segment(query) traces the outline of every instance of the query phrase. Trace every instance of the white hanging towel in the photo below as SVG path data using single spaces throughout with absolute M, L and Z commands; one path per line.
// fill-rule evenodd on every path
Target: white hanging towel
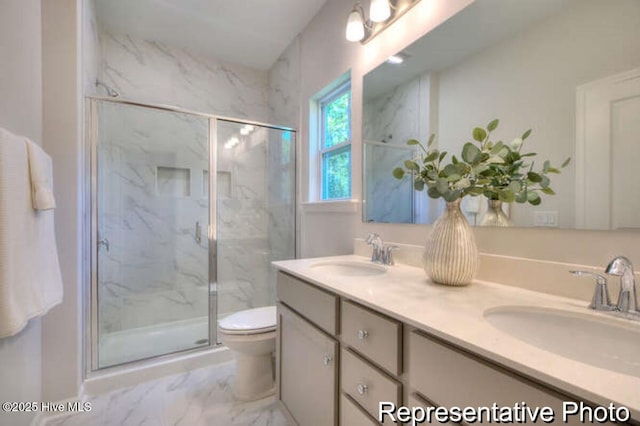
M 40 146 L 25 138 L 27 145 L 28 160 L 29 166 L 31 187 L 31 191 L 33 208 L 37 210 L 47 210 L 56 208 L 53 191 L 52 174 L 52 161 L 50 157 Z
M 62 301 L 62 281 L 57 252 L 54 228 L 54 214 L 52 209 L 44 210 L 34 209 L 27 139 L 0 128 L 0 338 L 18 334 L 25 326 L 29 319 L 45 314 L 48 310 Z M 52 189 L 51 181 L 49 177 L 47 183 L 42 184 Z M 46 164 L 47 157 L 43 157 L 45 165 L 41 170 L 47 171 Z M 45 206 L 53 199 L 42 199 Z

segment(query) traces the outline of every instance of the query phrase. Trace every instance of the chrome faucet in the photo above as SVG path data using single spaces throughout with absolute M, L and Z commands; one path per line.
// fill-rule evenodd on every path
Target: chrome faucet
M 380 235 L 375 233 L 371 233 L 367 235 L 367 236 L 365 241 L 367 245 L 372 245 L 372 254 L 371 261 L 375 263 L 381 263 L 382 252 L 383 248 L 383 241 Z
M 394 261 L 392 255 L 392 251 L 399 248 L 398 246 L 392 245 L 385 245 L 380 235 L 375 233 L 371 233 L 367 235 L 365 243 L 372 246 L 372 254 L 371 261 L 375 263 L 379 263 L 385 265 L 394 265 Z
M 607 285 L 607 278 L 599 274 L 588 271 L 580 270 L 572 270 L 570 273 L 577 276 L 590 276 L 596 278 L 596 285 L 591 304 L 589 306 L 591 309 L 603 311 L 612 311 L 616 309 L 611 303 Z
M 637 291 L 632 263 L 625 256 L 618 256 L 611 261 L 604 272 L 610 275 L 619 276 L 621 285 L 617 305 L 617 311 L 624 313 L 640 314 L 638 310 Z

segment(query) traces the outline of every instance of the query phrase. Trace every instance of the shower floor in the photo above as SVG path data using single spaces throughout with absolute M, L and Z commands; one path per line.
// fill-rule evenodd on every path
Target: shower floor
M 107 367 L 175 352 L 209 345 L 209 330 L 208 317 L 204 316 L 196 318 L 113 332 L 102 334 L 99 345 L 99 368 Z

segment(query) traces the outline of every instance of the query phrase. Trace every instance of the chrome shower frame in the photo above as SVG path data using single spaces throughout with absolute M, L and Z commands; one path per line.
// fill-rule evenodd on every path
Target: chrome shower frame
M 297 202 L 299 183 L 297 156 L 299 151 L 299 143 L 296 130 L 288 127 L 237 118 L 199 112 L 168 105 L 144 103 L 115 97 L 89 96 L 85 98 L 85 135 L 83 147 L 84 165 L 86 180 L 83 186 L 84 196 L 84 211 L 90 214 L 84 214 L 83 233 L 83 241 L 86 248 L 83 254 L 83 276 L 86 283 L 83 287 L 83 299 L 84 335 L 83 350 L 84 378 L 91 378 L 107 373 L 123 371 L 134 366 L 147 366 L 164 360 L 175 359 L 191 354 L 213 350 L 220 346 L 217 334 L 217 230 L 216 226 L 217 208 L 217 129 L 219 121 L 248 125 L 253 125 L 269 129 L 291 132 L 294 136 L 294 146 L 295 154 L 293 158 L 294 183 L 293 194 L 295 238 L 293 242 L 295 255 L 297 255 L 298 238 L 297 233 L 299 219 Z M 98 357 L 99 350 L 98 331 L 98 242 L 97 155 L 99 128 L 98 106 L 99 102 L 106 102 L 186 114 L 206 118 L 209 123 L 209 225 L 208 229 L 209 257 L 209 345 L 143 359 L 107 367 L 100 368 Z

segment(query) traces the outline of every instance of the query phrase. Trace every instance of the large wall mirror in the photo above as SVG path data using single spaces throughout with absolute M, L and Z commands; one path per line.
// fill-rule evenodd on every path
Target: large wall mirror
M 459 154 L 464 143 L 471 141 L 472 128 L 486 126 L 494 117 L 501 120 L 494 139 L 509 142 L 530 128 L 533 134 L 525 141 L 528 150 L 537 153 L 536 161 L 550 160 L 556 166 L 571 156 L 571 164 L 552 178 L 553 195 L 544 196 L 540 205 L 510 203 L 505 210 L 514 226 L 540 226 L 587 229 L 640 229 L 640 178 L 636 171 L 640 166 L 640 0 L 476 0 L 463 10 L 397 54 L 404 60 L 401 64 L 385 62 L 365 75 L 363 99 L 364 222 L 431 223 L 441 213 L 442 201 L 429 199 L 426 193 L 413 191 L 410 175 L 399 181 L 392 176 L 392 170 L 415 153 L 405 143 L 411 137 L 425 142 L 433 132 L 439 149 Z M 486 209 L 487 199 L 465 197 L 461 206 L 472 224 L 478 224 Z

